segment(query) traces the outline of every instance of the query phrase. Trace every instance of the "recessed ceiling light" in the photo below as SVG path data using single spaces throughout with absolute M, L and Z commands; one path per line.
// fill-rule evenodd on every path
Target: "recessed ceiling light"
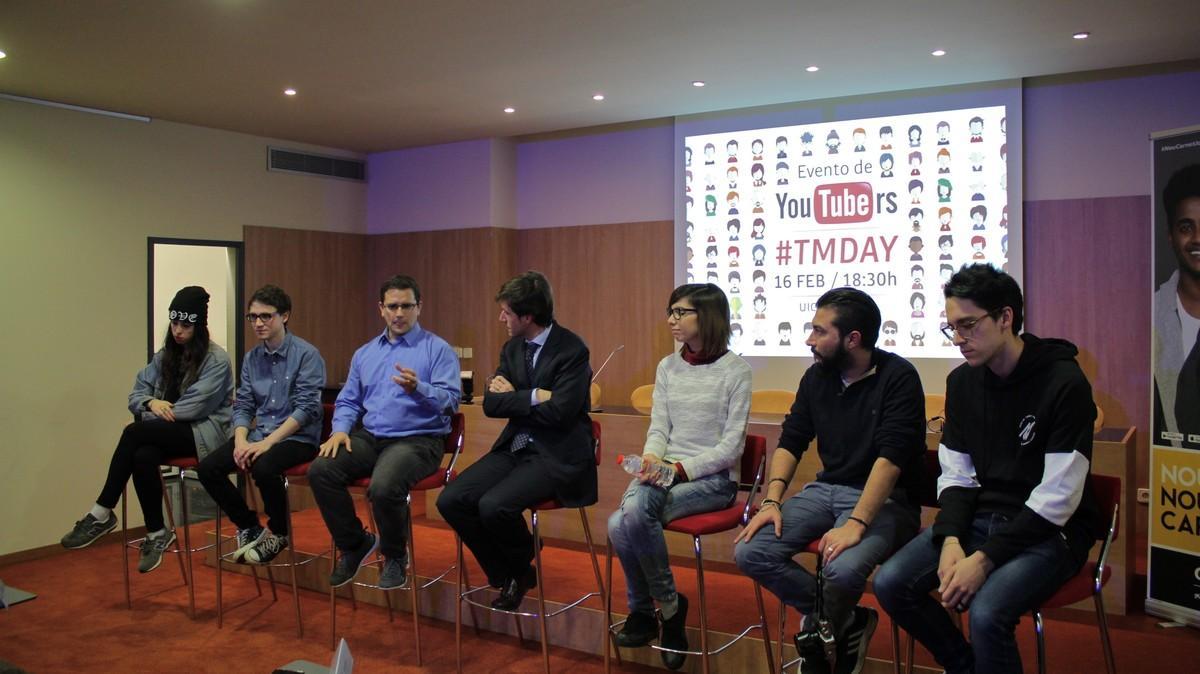
M 592 96 L 593 101 L 601 101 L 605 100 L 605 96 L 602 94 L 597 93 Z
M 7 54 L 4 51 L 0 50 L 0 59 L 6 58 Z
M 295 96 L 298 92 L 293 88 L 289 88 L 291 87 L 285 89 L 283 93 L 287 96 Z
M 947 53 L 944 49 L 936 49 L 931 52 L 931 55 L 938 57 L 943 56 Z
M 1089 31 L 1081 31 L 1073 34 L 1072 37 L 1077 40 L 1081 40 L 1086 39 L 1091 36 Z
M 814 72 L 818 72 L 820 68 L 815 65 L 811 65 L 806 68 L 806 71 L 811 73 Z
M 698 88 L 706 86 L 706 84 L 704 81 L 696 80 L 691 83 L 693 87 L 697 87 Z
M 515 113 L 515 108 L 511 107 L 507 107 L 502 110 L 507 114 L 510 114 Z

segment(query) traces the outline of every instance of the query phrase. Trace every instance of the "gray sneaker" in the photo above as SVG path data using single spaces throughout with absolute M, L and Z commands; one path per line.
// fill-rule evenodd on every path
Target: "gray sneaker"
M 265 529 L 261 526 L 256 524 L 246 529 L 239 529 L 236 536 L 237 540 L 237 548 L 232 555 L 232 560 L 236 563 L 243 563 L 248 551 L 259 543 L 267 533 Z
M 256 544 L 245 553 L 245 561 L 254 564 L 264 565 L 269 563 L 282 551 L 288 546 L 288 536 L 276 536 L 273 532 L 266 531 Z
M 76 522 L 72 530 L 62 537 L 61 544 L 66 549 L 80 549 L 92 544 L 102 536 L 115 529 L 117 525 L 115 514 L 110 514 L 109 518 L 103 522 L 96 519 L 92 514 L 88 513 L 80 520 Z
M 147 573 L 157 568 L 162 562 L 164 552 L 176 541 L 175 531 L 170 531 L 167 535 L 153 538 L 148 536 L 144 538 L 140 546 L 140 551 L 138 569 L 140 573 Z
M 329 580 L 332 587 L 340 587 L 350 582 L 357 573 L 369 555 L 377 549 L 378 543 L 376 536 L 370 532 L 364 530 L 362 541 L 356 549 L 348 551 L 341 551 Z
M 406 567 L 406 560 L 395 558 L 386 557 L 379 576 L 378 583 L 378 587 L 384 590 L 388 590 L 401 587 L 407 582 Z

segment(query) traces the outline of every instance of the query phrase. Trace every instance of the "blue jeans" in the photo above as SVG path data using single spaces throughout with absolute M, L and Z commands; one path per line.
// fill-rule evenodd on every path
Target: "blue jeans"
M 771 525 L 764 527 L 735 547 L 735 561 L 741 570 L 805 616 L 812 614 L 815 608 L 816 582 L 815 576 L 794 560 L 794 556 L 831 529 L 846 523 L 862 494 L 861 489 L 813 481 L 781 505 L 782 534 L 777 538 Z M 853 612 L 875 567 L 919 530 L 919 515 L 916 509 L 889 498 L 878 512 L 858 544 L 844 551 L 825 567 L 824 611 L 839 636 L 853 621 Z
M 970 604 L 969 615 L 971 642 L 967 642 L 946 611 L 930 593 L 939 585 L 937 571 L 941 550 L 933 545 L 933 532 L 930 528 L 917 537 L 885 563 L 875 576 L 874 591 L 882 606 L 895 621 L 928 649 L 949 674 L 963 673 L 1022 672 L 1022 665 L 1015 637 L 1015 629 L 1021 617 L 1050 596 L 1082 567 L 1093 542 L 1088 540 L 1068 541 L 1063 535 L 1056 535 L 1028 549 L 992 571 Z M 968 556 L 989 538 L 991 532 L 1007 523 L 1008 518 L 999 514 L 977 514 L 966 540 L 959 540 Z
M 724 472 L 677 484 L 666 489 L 633 480 L 623 496 L 619 508 L 609 517 L 608 536 L 622 566 L 626 580 L 628 605 L 631 612 L 653 613 L 655 600 L 668 603 L 676 600 L 676 590 L 663 531 L 664 524 L 681 517 L 722 509 L 731 505 L 737 492 L 737 485 Z

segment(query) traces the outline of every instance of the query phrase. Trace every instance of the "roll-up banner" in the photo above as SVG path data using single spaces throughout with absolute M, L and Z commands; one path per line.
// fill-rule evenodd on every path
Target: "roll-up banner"
M 1152 134 L 1153 205 L 1152 228 L 1153 281 L 1151 341 L 1152 395 L 1152 426 L 1149 469 L 1150 505 L 1148 572 L 1146 613 L 1200 626 L 1200 400 L 1200 198 L 1200 126 Z

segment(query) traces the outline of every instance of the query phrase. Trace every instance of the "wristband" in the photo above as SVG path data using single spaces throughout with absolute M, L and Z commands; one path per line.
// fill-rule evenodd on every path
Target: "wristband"
M 773 506 L 777 509 L 781 508 L 780 507 L 780 502 L 776 500 L 772 499 L 765 499 L 760 502 L 760 510 L 768 506 Z
M 852 515 L 848 517 L 848 521 L 853 521 L 858 523 L 862 525 L 865 529 L 869 527 L 868 523 L 860 518 Z
M 150 411 L 150 403 L 151 403 L 153 399 L 148 399 L 143 402 L 142 406 L 143 410 L 148 411 Z
M 781 482 L 785 484 L 785 488 L 789 484 L 789 480 L 779 477 L 769 479 L 768 484 L 769 485 L 777 481 Z

